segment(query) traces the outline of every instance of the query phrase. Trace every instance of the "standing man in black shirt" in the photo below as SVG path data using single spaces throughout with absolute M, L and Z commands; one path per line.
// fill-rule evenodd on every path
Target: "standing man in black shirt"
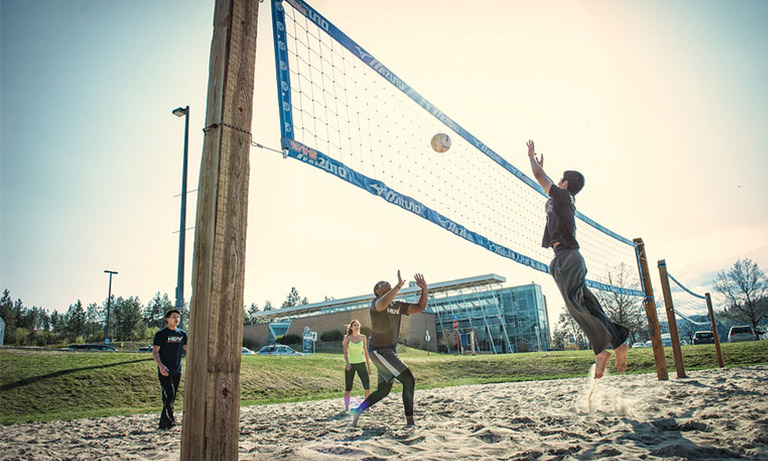
M 421 288 L 420 298 L 417 304 L 394 301 L 395 297 L 404 284 L 399 269 L 397 273 L 398 283 L 394 288 L 387 281 L 380 281 L 374 287 L 374 293 L 376 297 L 372 302 L 369 310 L 371 318 L 371 332 L 368 344 L 369 356 L 374 363 L 378 371 L 378 385 L 376 391 L 372 393 L 355 409 L 351 410 L 351 418 L 350 425 L 355 426 L 360 415 L 367 409 L 389 394 L 395 379 L 401 382 L 403 386 L 402 396 L 407 425 L 414 426 L 413 408 L 415 385 L 415 379 L 410 369 L 400 359 L 397 353 L 397 345 L 402 315 L 416 314 L 424 311 L 427 305 L 427 284 L 422 274 L 415 274 L 416 285 Z
M 550 271 L 565 301 L 567 310 L 580 326 L 588 338 L 595 354 L 595 378 L 602 378 L 611 354 L 607 349 L 609 345 L 613 347 L 616 358 L 616 364 L 618 372 L 625 372 L 628 346 L 625 342 L 629 332 L 627 328 L 611 321 L 604 312 L 597 299 L 585 284 L 587 270 L 576 239 L 575 210 L 575 195 L 584 187 L 584 176 L 576 171 L 565 171 L 561 180 L 556 186 L 543 170 L 543 155 L 537 159 L 533 140 L 527 142 L 529 160 L 534 176 L 549 198 L 546 204 L 547 221 L 542 244 L 544 248 L 552 247 L 555 254 L 550 266 Z
M 174 414 L 174 404 L 180 381 L 182 369 L 181 362 L 182 352 L 186 352 L 187 344 L 187 333 L 178 327 L 181 314 L 179 310 L 173 309 L 166 313 L 165 319 L 168 326 L 156 332 L 153 341 L 153 357 L 158 367 L 158 377 L 161 385 L 163 406 L 159 424 L 159 429 L 168 429 L 176 425 Z

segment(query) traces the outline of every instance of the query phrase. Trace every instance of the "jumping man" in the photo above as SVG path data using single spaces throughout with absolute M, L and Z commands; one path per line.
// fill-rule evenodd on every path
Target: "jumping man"
M 543 248 L 553 248 L 555 255 L 550 266 L 550 271 L 565 301 L 567 310 L 580 326 L 588 338 L 595 354 L 595 378 L 602 378 L 611 354 L 607 349 L 612 345 L 616 358 L 616 365 L 619 372 L 625 372 L 628 346 L 625 342 L 629 332 L 627 328 L 611 321 L 604 312 L 597 299 L 585 284 L 587 270 L 576 239 L 575 210 L 575 195 L 584 187 L 584 176 L 576 171 L 565 171 L 561 180 L 556 186 L 543 170 L 543 154 L 537 159 L 533 140 L 527 142 L 529 160 L 534 176 L 549 198 L 546 203 L 547 220 L 542 243 Z

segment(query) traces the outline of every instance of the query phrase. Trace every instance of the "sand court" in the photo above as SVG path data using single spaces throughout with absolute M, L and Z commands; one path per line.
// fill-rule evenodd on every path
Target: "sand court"
M 655 374 L 609 375 L 600 380 L 585 378 L 462 386 L 416 391 L 416 427 L 406 427 L 399 393 L 393 393 L 360 417 L 357 428 L 348 427 L 340 391 L 339 399 L 246 407 L 241 409 L 240 436 L 240 460 L 335 460 L 562 459 L 768 459 L 768 366 L 690 371 L 688 378 L 658 381 Z M 0 459 L 64 460 L 69 459 L 179 460 L 181 428 L 157 431 L 157 414 L 3 426 Z

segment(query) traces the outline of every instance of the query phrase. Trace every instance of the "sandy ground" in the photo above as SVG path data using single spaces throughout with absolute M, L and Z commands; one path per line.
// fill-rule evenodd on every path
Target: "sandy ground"
M 692 371 L 687 378 L 658 381 L 655 374 L 608 376 L 596 381 L 589 378 L 463 386 L 416 392 L 416 427 L 406 427 L 399 394 L 394 393 L 362 415 L 357 428 L 349 428 L 341 399 L 249 407 L 241 409 L 240 460 L 375 460 L 558 459 L 768 459 L 768 366 Z M 121 459 L 179 460 L 181 427 L 167 431 L 156 430 L 158 415 L 131 416 L 0 426 L 0 459 L 61 460 Z

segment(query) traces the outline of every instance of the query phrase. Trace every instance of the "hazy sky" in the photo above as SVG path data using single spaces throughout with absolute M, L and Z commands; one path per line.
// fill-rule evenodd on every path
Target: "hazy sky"
M 552 176 L 567 168 L 583 171 L 588 183 L 576 202 L 580 211 L 627 238 L 645 239 L 654 285 L 660 297 L 656 261 L 664 257 L 674 277 L 698 292 L 710 291 L 715 273 L 748 256 L 768 271 L 768 84 L 768 2 L 760 1 L 489 1 L 481 3 L 397 0 L 386 2 L 330 0 L 309 3 L 457 122 L 528 175 L 525 140 L 534 139 Z M 183 121 L 170 113 L 177 106 L 191 105 L 189 190 L 196 188 L 201 153 L 214 1 L 2 0 L 0 35 L 0 134 L 1 162 L 0 285 L 29 306 L 64 311 L 77 300 L 101 303 L 107 296 L 107 269 L 118 271 L 111 288 L 116 296 L 137 295 L 145 303 L 158 291 L 174 298 L 177 269 Z M 312 302 L 367 293 L 378 279 L 395 280 L 397 268 L 408 276 L 421 271 L 430 283 L 495 272 L 506 277 L 510 286 L 534 282 L 542 284 L 554 317 L 564 305 L 549 276 L 508 261 L 324 173 L 263 149 L 251 150 L 245 303 L 280 305 L 293 285 Z M 255 141 L 278 149 L 279 137 L 269 1 L 260 5 L 253 132 Z M 187 232 L 185 299 L 190 299 L 194 231 Z M 196 193 L 189 193 L 188 227 L 194 226 Z

